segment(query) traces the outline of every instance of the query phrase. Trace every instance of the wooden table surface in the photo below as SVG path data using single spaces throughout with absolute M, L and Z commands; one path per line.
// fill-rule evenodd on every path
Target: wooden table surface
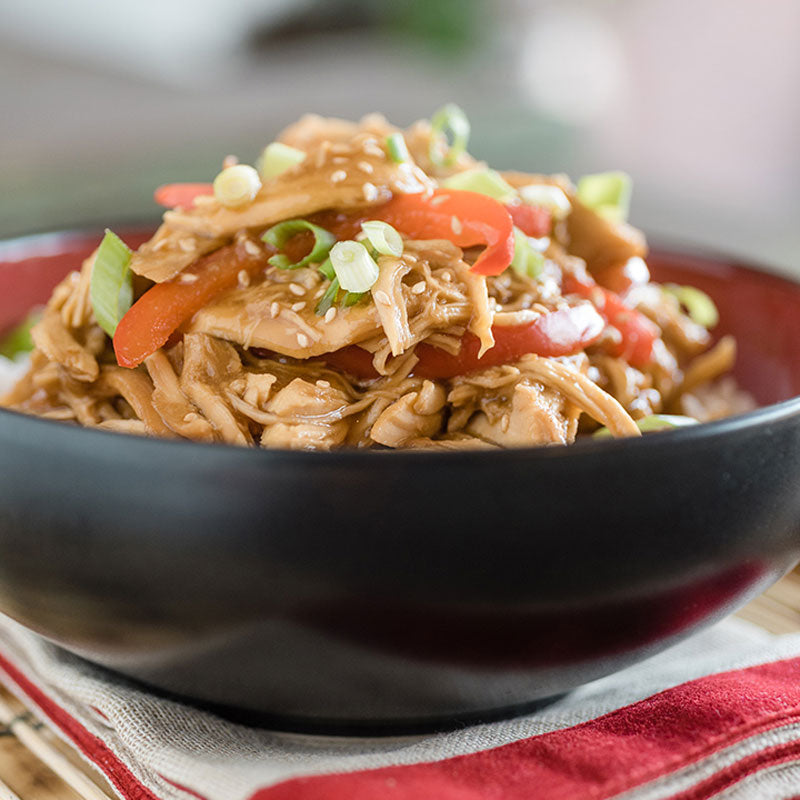
M 87 766 L 74 749 L 65 744 L 38 721 L 23 705 L 0 685 L 0 800 L 111 800 L 116 797 L 109 785 L 95 770 Z M 738 612 L 737 616 L 774 634 L 800 632 L 800 567 Z

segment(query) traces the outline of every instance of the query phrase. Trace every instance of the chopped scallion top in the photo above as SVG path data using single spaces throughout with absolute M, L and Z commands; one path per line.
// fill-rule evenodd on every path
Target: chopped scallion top
M 636 421 L 637 427 L 644 433 L 664 430 L 689 426 L 698 424 L 697 420 L 688 416 L 663 414 L 654 414 L 642 418 Z M 612 435 L 608 428 L 604 427 L 596 431 L 593 436 L 597 438 L 606 438 Z
M 268 180 L 273 178 L 305 160 L 306 156 L 305 152 L 279 142 L 271 142 L 263 151 L 257 163 L 258 171 L 262 180 Z
M 306 231 L 310 231 L 315 239 L 311 251 L 304 258 L 292 264 L 286 254 L 276 254 L 268 260 L 270 264 L 281 269 L 296 269 L 308 266 L 309 264 L 323 262 L 326 258 L 335 241 L 335 236 L 328 231 L 303 219 L 295 219 L 282 222 L 270 228 L 263 234 L 262 240 L 279 250 L 281 250 L 292 237 Z
M 510 202 L 516 198 L 516 193 L 513 187 L 503 179 L 501 175 L 495 170 L 486 168 L 476 168 L 463 171 L 450 176 L 441 182 L 445 188 L 474 192 L 486 195 L 504 203 Z
M 386 144 L 387 150 L 392 161 L 396 163 L 406 162 L 410 160 L 410 155 L 402 133 L 396 132 L 389 135 L 386 140 Z
M 510 266 L 519 275 L 525 277 L 536 278 L 541 275 L 544 265 L 544 257 L 540 251 L 534 246 L 524 232 L 514 226 L 515 248 L 514 255 Z
M 402 238 L 395 228 L 383 221 L 372 220 L 363 222 L 361 226 L 369 242 L 378 254 L 399 257 L 403 251 L 403 242 Z
M 247 204 L 255 198 L 262 186 L 261 180 L 257 171 L 251 166 L 243 164 L 237 164 L 222 170 L 215 179 L 213 185 L 214 197 L 224 206 L 234 208 Z
M 719 313 L 712 299 L 704 292 L 692 286 L 681 286 L 673 284 L 665 284 L 662 289 L 667 293 L 673 295 L 686 310 L 690 318 L 696 323 L 708 329 L 715 327 L 719 320 Z
M 30 313 L 25 320 L 3 336 L 0 340 L 0 355 L 11 360 L 22 354 L 30 352 L 35 347 L 30 332 L 32 327 L 38 322 L 41 317 L 41 312 L 37 310 Z
M 429 151 L 429 157 L 436 166 L 452 166 L 466 150 L 470 133 L 470 124 L 464 112 L 456 105 L 451 103 L 438 110 L 431 119 L 432 136 Z M 447 142 L 448 133 L 452 138 L 452 143 Z M 445 143 L 442 147 L 441 136 L 445 138 Z
M 133 299 L 132 273 L 129 267 L 131 259 L 131 251 L 119 237 L 107 228 L 96 255 L 90 281 L 90 298 L 95 317 L 99 325 L 109 336 L 113 337 L 119 322 L 131 306 Z
M 519 188 L 519 194 L 525 204 L 547 208 L 551 213 L 553 219 L 561 220 L 567 217 L 571 210 L 571 203 L 562 189 L 557 186 L 546 184 L 530 184 Z
M 363 244 L 353 241 L 342 241 L 335 244 L 330 252 L 330 259 L 341 287 L 348 292 L 359 293 L 369 290 L 379 277 L 379 268 Z
M 582 203 L 609 220 L 617 223 L 627 221 L 632 191 L 632 181 L 629 175 L 620 171 L 612 171 L 603 173 L 587 175 L 580 178 L 577 188 L 577 197 Z

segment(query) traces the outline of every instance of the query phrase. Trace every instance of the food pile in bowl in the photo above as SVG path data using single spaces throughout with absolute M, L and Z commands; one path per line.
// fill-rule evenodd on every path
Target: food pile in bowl
M 626 436 L 727 416 L 753 407 L 729 376 L 736 350 L 733 338 L 712 339 L 718 313 L 711 299 L 694 287 L 651 283 L 644 236 L 626 222 L 631 182 L 622 172 L 584 176 L 575 187 L 565 176 L 496 171 L 468 154 L 469 123 L 461 110 L 452 105 L 402 131 L 377 114 L 354 123 L 306 115 L 266 147 L 254 168 L 228 156 L 213 183 L 160 186 L 155 199 L 169 209 L 151 239 L 133 251 L 110 230 L 86 262 L 61 282 L 33 327 L 29 368 L 0 404 L 30 414 L 112 431 L 271 448 L 311 449 L 356 448 L 462 449 L 571 444 L 579 435 Z

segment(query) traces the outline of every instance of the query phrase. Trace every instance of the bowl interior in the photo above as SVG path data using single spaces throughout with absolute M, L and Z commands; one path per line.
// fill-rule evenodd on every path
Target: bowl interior
M 714 335 L 732 334 L 737 338 L 738 354 L 735 374 L 740 384 L 752 394 L 762 406 L 800 395 L 800 312 L 800 283 L 746 266 L 728 258 L 693 255 L 656 248 L 647 260 L 655 280 L 696 286 L 709 294 L 719 307 L 721 321 Z M 80 268 L 81 263 L 100 242 L 100 232 L 73 232 L 33 236 L 0 243 L 0 332 L 7 330 L 23 318 L 29 309 L 46 301 L 55 285 L 71 270 Z M 152 235 L 152 228 L 138 227 L 119 231 L 129 246 L 136 247 Z

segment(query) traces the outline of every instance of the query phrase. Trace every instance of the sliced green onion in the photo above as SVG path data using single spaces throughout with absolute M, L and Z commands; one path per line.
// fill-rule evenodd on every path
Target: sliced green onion
M 342 307 L 350 307 L 357 304 L 367 292 L 347 292 L 344 297 L 342 301 Z
M 567 217 L 571 210 L 571 204 L 564 191 L 557 186 L 546 184 L 531 184 L 522 187 L 518 190 L 523 202 L 529 205 L 547 208 L 551 213 L 553 219 L 561 220 Z
M 331 281 L 335 279 L 335 272 L 331 263 L 330 258 L 326 258 L 324 262 L 318 267 L 318 271 L 326 278 Z
M 30 352 L 35 347 L 30 333 L 31 329 L 41 318 L 41 311 L 37 310 L 30 313 L 25 320 L 10 331 L 0 340 L 0 355 L 8 359 L 14 359 L 18 356 Z
M 632 181 L 629 175 L 620 171 L 613 171 L 583 176 L 579 181 L 577 188 L 577 197 L 582 203 L 609 220 L 618 223 L 626 221 L 629 213 L 632 190 Z
M 644 433 L 664 430 L 689 426 L 698 424 L 697 420 L 688 416 L 661 414 L 654 414 L 642 418 L 636 421 L 637 427 Z M 596 438 L 606 438 L 612 436 L 611 432 L 605 426 L 596 431 L 592 436 Z
M 394 227 L 382 221 L 372 220 L 361 223 L 361 227 L 371 245 L 379 254 L 399 257 L 403 251 L 403 239 Z
M 536 278 L 541 275 L 544 265 L 544 257 L 542 253 L 532 245 L 525 233 L 515 226 L 514 228 L 515 246 L 515 252 L 510 266 L 520 276 L 532 278 Z
M 387 150 L 392 161 L 396 163 L 406 162 L 410 160 L 410 155 L 403 134 L 396 132 L 387 136 L 386 143 Z
M 719 313 L 712 299 L 704 292 L 692 286 L 681 286 L 673 284 L 667 284 L 662 287 L 665 292 L 674 296 L 686 310 L 690 318 L 696 323 L 708 329 L 715 327 L 719 320 Z
M 131 259 L 131 251 L 119 237 L 107 228 L 96 255 L 90 281 L 90 298 L 96 320 L 101 327 L 109 336 L 113 337 L 118 323 L 131 306 L 133 299 L 132 273 L 129 267 Z
M 257 163 L 258 171 L 261 179 L 268 180 L 273 178 L 305 160 L 307 154 L 303 151 L 284 144 L 280 142 L 273 142 L 265 147 Z
M 314 237 L 314 243 L 310 253 L 298 262 L 292 263 L 285 254 L 276 254 L 268 259 L 268 263 L 281 269 L 296 269 L 305 267 L 312 263 L 324 262 L 335 240 L 335 236 L 328 231 L 303 219 L 295 219 L 282 222 L 269 228 L 262 236 L 262 240 L 279 250 L 281 250 L 292 237 L 301 232 L 310 231 Z
M 516 193 L 513 187 L 503 179 L 501 175 L 495 170 L 486 168 L 475 168 L 454 174 L 441 182 L 442 186 L 451 189 L 476 192 L 494 198 L 501 202 L 509 202 L 515 199 Z
M 324 316 L 328 310 L 332 307 L 336 300 L 340 287 L 338 279 L 334 274 L 328 288 L 320 299 L 315 309 L 315 313 L 320 316 Z
M 470 133 L 470 124 L 464 112 L 456 105 L 451 103 L 438 110 L 432 117 L 431 122 L 432 135 L 429 150 L 430 159 L 436 166 L 452 166 L 466 150 Z M 447 140 L 448 133 L 453 137 L 450 145 Z M 445 143 L 443 148 L 440 137 L 444 137 Z
M 369 290 L 379 277 L 379 268 L 363 244 L 353 241 L 343 241 L 336 243 L 330 251 L 330 259 L 341 287 L 346 291 L 359 293 Z
M 214 197 L 224 206 L 234 208 L 247 204 L 255 198 L 262 186 L 261 180 L 257 171 L 251 166 L 243 164 L 237 164 L 222 170 L 215 179 L 213 185 Z

